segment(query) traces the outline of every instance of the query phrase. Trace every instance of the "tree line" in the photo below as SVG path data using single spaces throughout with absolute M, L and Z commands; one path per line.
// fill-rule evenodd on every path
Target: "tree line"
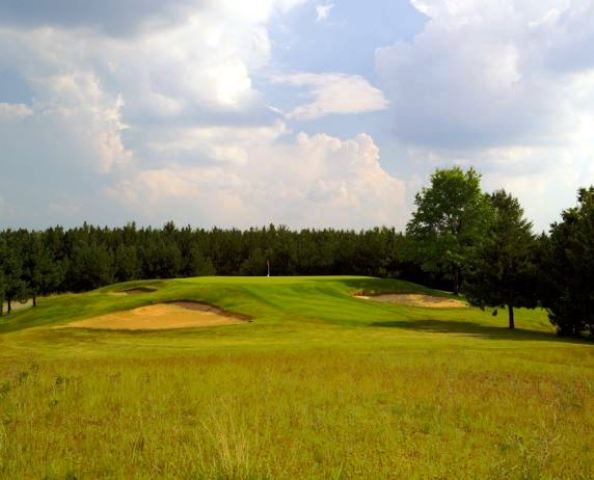
M 407 227 L 407 244 L 411 247 L 408 258 L 419 264 L 424 271 L 441 273 L 452 282 L 452 291 L 462 292 L 470 303 L 481 308 L 507 309 L 509 328 L 515 328 L 514 309 L 518 307 L 534 308 L 541 307 L 546 309 L 550 319 L 560 335 L 593 337 L 594 331 L 594 187 L 578 190 L 578 206 L 563 211 L 561 221 L 552 224 L 549 232 L 536 235 L 518 200 L 503 189 L 487 195 L 481 190 L 479 174 L 472 168 L 466 171 L 456 167 L 451 169 L 437 169 L 432 176 L 430 185 L 419 192 L 415 200 L 417 209 Z
M 209 275 L 265 275 L 270 264 L 273 275 L 340 275 L 349 274 L 401 278 L 464 294 L 471 303 L 482 308 L 506 309 L 510 328 L 515 328 L 514 308 L 547 308 L 551 321 L 562 335 L 593 335 L 594 328 L 594 187 L 578 191 L 578 205 L 563 212 L 561 221 L 552 225 L 549 232 L 535 235 L 517 199 L 503 190 L 488 194 L 482 191 L 479 174 L 473 169 L 456 168 L 435 170 L 428 186 L 416 194 L 416 209 L 404 233 L 386 227 L 363 230 L 310 229 L 294 230 L 274 225 L 246 230 L 233 229 L 178 227 L 169 222 L 161 228 L 137 227 L 134 223 L 114 228 L 86 225 L 68 230 L 59 226 L 40 231 L 21 229 L 0 231 L 0 314 L 11 312 L 13 302 L 29 299 L 36 305 L 37 297 L 54 293 L 87 291 L 112 283 L 140 279 L 186 277 Z
M 101 228 L 85 224 L 79 228 L 65 229 L 59 226 L 40 231 L 23 229 L 0 231 L 0 297 L 4 299 L 9 311 L 13 302 L 31 298 L 35 304 L 37 296 L 63 292 L 79 292 L 91 290 L 112 283 L 140 279 L 186 277 L 214 275 L 266 275 L 269 263 L 273 275 L 311 275 L 356 274 L 386 277 L 401 276 L 406 268 L 415 269 L 402 258 L 404 235 L 392 228 L 376 228 L 363 231 L 326 229 L 294 231 L 282 226 L 271 226 L 242 231 L 237 229 L 194 229 L 188 226 L 179 228 L 169 221 L 163 228 L 139 228 L 133 223 L 120 228 Z

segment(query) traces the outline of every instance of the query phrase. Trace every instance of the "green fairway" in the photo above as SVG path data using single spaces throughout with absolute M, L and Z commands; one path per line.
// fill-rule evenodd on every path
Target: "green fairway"
M 78 295 L 71 294 L 40 299 L 38 307 L 20 310 L 0 320 L 0 477 L 5 478 L 89 479 L 108 478 L 260 479 L 265 478 L 591 478 L 594 473 L 594 417 L 594 351 L 590 343 L 558 339 L 542 310 L 519 310 L 516 317 L 517 331 L 508 331 L 505 311 L 496 316 L 473 308 L 434 309 L 388 304 L 354 298 L 353 293 L 425 293 L 446 296 L 410 283 L 361 277 L 205 277 L 121 284 Z M 140 306 L 179 300 L 199 301 L 251 317 L 254 321 L 216 327 L 142 332 L 59 328 L 73 321 Z M 136 286 L 156 289 L 135 295 L 114 294 Z

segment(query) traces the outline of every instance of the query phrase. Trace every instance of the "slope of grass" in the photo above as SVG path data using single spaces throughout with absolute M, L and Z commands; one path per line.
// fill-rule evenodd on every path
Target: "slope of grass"
M 471 308 L 445 310 L 383 304 L 352 298 L 353 291 L 434 293 L 411 283 L 359 277 L 211 278 L 122 283 L 82 295 L 64 295 L 40 300 L 38 308 L 20 311 L 0 322 L 0 477 L 5 478 L 566 478 L 591 478 L 593 471 L 594 356 L 591 344 L 565 341 L 555 337 L 543 311 L 518 311 L 518 332 L 507 331 L 506 318 Z M 55 328 L 70 322 L 118 310 L 173 300 L 197 300 L 254 317 L 254 323 L 211 328 L 149 332 L 121 332 Z M 113 293 L 137 286 L 154 286 L 155 292 L 125 296 Z

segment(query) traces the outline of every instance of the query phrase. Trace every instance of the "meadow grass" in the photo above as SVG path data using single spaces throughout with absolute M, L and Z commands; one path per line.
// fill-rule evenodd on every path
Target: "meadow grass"
M 354 292 L 432 293 L 407 282 L 356 277 L 227 278 L 217 277 L 131 283 L 107 287 L 90 293 L 41 299 L 38 308 L 20 311 L 0 322 L 0 476 L 4 478 L 93 479 L 97 478 L 270 479 L 395 478 L 593 478 L 594 351 L 591 344 L 556 338 L 543 311 L 518 311 L 516 332 L 506 330 L 506 317 L 474 309 L 435 309 L 383 304 L 352 298 Z M 254 323 L 210 328 L 145 332 L 95 331 L 54 327 L 113 311 L 173 300 L 198 300 L 253 317 Z M 118 297 L 112 293 L 135 286 L 155 286 L 156 292 Z

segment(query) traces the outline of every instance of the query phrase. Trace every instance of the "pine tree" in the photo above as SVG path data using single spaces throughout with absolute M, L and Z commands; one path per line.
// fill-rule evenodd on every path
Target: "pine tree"
M 525 219 L 519 201 L 501 189 L 490 196 L 490 201 L 493 207 L 494 217 L 486 237 L 479 248 L 477 248 L 468 265 L 464 293 L 471 304 L 481 307 L 507 307 L 510 330 L 515 328 L 514 307 L 535 307 L 537 292 L 535 286 L 536 275 L 535 254 L 535 238 L 532 233 L 532 224 Z
M 564 211 L 562 215 L 562 221 L 552 226 L 546 257 L 542 266 L 542 274 L 549 277 L 548 287 L 542 299 L 543 305 L 547 308 L 551 322 L 558 328 L 559 334 L 573 336 L 594 335 L 594 296 L 592 287 L 594 283 L 594 187 L 578 191 L 578 206 Z

